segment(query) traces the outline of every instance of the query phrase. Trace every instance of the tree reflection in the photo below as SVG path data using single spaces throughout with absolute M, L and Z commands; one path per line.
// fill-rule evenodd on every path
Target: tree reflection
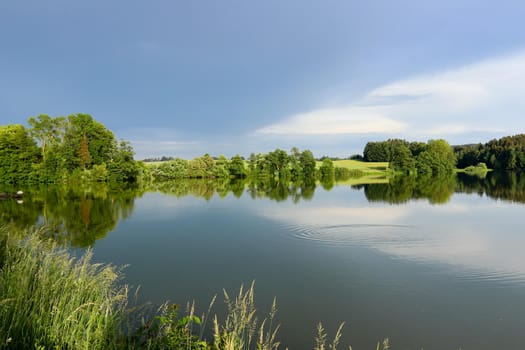
M 86 247 L 92 245 L 99 239 L 104 237 L 115 228 L 119 221 L 128 218 L 133 212 L 135 199 L 147 191 L 155 191 L 178 197 L 193 196 L 208 201 L 216 195 L 220 198 L 231 196 L 239 198 L 246 194 L 253 199 L 268 199 L 279 202 L 289 200 L 296 203 L 313 198 L 317 185 L 315 181 L 299 181 L 292 182 L 279 179 L 261 179 L 257 180 L 241 179 L 200 180 L 194 179 L 156 183 L 148 188 L 126 187 L 109 187 L 104 183 L 96 183 L 86 186 L 55 186 L 22 189 L 26 193 L 22 201 L 12 199 L 0 200 L 0 223 L 18 229 L 34 226 L 45 226 L 47 235 L 58 243 L 75 247 Z M 473 193 L 503 200 L 525 203 L 525 174 L 509 172 L 491 172 L 484 178 L 462 174 L 436 177 L 428 176 L 404 176 L 392 178 L 389 183 L 357 185 L 352 188 L 362 189 L 368 201 L 401 204 L 416 199 L 424 199 L 433 204 L 443 204 L 449 201 L 454 192 Z M 320 184 L 328 192 L 335 185 L 328 180 Z M 6 193 L 14 189 L 5 189 Z
M 85 187 L 59 186 L 36 188 L 30 188 L 25 191 L 28 195 L 20 205 L 14 201 L 1 201 L 0 206 L 1 210 L 0 221 L 5 224 L 14 224 L 18 228 L 34 226 L 46 226 L 45 235 L 54 240 L 58 243 L 75 247 L 86 247 L 91 245 L 98 239 L 104 237 L 115 228 L 119 220 L 129 217 L 133 210 L 135 198 L 143 192 L 137 188 L 127 187 L 110 188 L 104 183 L 97 183 Z
M 442 204 L 448 202 L 454 192 L 456 184 L 456 178 L 454 174 L 441 176 L 408 176 L 396 177 L 386 184 L 367 184 L 353 187 L 363 188 L 366 198 L 370 201 L 380 201 L 395 204 L 405 203 L 413 199 L 426 199 L 433 204 Z
M 458 173 L 458 182 L 457 191 L 467 193 L 477 193 L 480 195 L 486 195 L 491 198 L 514 202 L 525 203 L 525 173 L 521 172 L 489 172 L 485 178 L 481 178 Z

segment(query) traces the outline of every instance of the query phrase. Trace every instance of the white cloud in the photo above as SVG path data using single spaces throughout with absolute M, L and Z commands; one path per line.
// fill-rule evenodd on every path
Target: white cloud
M 405 128 L 405 124 L 383 116 L 377 111 L 372 108 L 355 106 L 345 108 L 323 109 L 296 115 L 293 116 L 281 123 L 271 125 L 258 130 L 259 134 L 350 134 L 402 132 Z
M 278 208 L 280 209 L 267 208 L 259 213 L 262 215 L 273 220 L 290 221 L 297 225 L 304 225 L 309 226 L 322 224 L 327 225 L 342 225 L 355 222 L 372 224 L 383 223 L 396 224 L 402 222 L 404 218 L 408 215 L 407 209 L 401 206 L 393 207 L 355 207 L 329 206 L 327 207 L 320 207 L 308 208 L 302 207 L 300 211 L 294 207 L 290 209 Z
M 263 127 L 256 131 L 256 135 L 314 135 L 357 134 L 380 134 L 407 137 L 443 137 L 473 133 L 500 134 L 525 132 L 525 83 L 525 51 L 515 54 L 479 62 L 447 71 L 420 76 L 390 83 L 371 91 L 362 98 L 350 105 L 319 109 L 286 117 L 280 122 Z
M 149 128 L 131 129 L 118 130 L 118 135 L 124 139 L 130 141 L 136 153 L 136 159 L 142 159 L 148 157 L 174 156 L 193 158 L 199 152 L 205 153 L 202 148 L 202 143 L 197 140 L 185 139 L 180 132 L 174 129 L 166 128 Z

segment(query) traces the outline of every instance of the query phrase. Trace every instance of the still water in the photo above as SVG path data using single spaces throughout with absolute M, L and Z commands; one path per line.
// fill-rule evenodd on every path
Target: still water
M 161 303 L 167 299 L 182 304 L 195 299 L 199 311 L 204 312 L 214 294 L 220 295 L 216 313 L 222 312 L 222 288 L 234 294 L 241 285 L 255 281 L 256 302 L 263 318 L 275 296 L 278 304 L 279 338 L 289 349 L 312 349 L 316 323 L 321 321 L 332 336 L 340 322 L 346 322 L 342 344 L 350 344 L 355 349 L 375 349 L 376 342 L 388 336 L 394 349 L 522 349 L 525 345 L 525 232 L 522 225 L 525 212 L 525 177 L 517 175 L 491 176 L 486 179 L 465 178 L 433 179 L 425 183 L 400 180 L 385 184 L 285 189 L 272 192 L 241 186 L 229 191 L 203 185 L 197 189 L 190 185 L 139 193 L 112 193 L 81 195 L 65 194 L 70 199 L 59 209 L 49 209 L 63 202 L 57 194 L 49 200 L 50 192 L 29 198 L 23 204 L 3 203 L 2 221 L 45 221 L 56 228 L 56 238 L 81 251 L 87 246 L 93 246 L 95 261 L 125 265 L 126 283 L 139 288 L 139 300 Z

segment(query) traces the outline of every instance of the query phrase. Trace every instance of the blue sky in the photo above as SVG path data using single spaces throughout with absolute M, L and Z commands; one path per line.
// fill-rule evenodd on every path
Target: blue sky
M 406 0 L 392 1 L 272 0 L 258 1 L 236 0 L 154 0 L 148 1 L 108 0 L 18 0 L 0 2 L 0 124 L 25 123 L 28 117 L 44 113 L 55 116 L 81 112 L 88 113 L 111 129 L 118 137 L 132 141 L 138 158 L 166 155 L 190 158 L 204 153 L 247 156 L 251 152 L 266 152 L 278 147 L 289 150 L 293 146 L 311 149 L 315 155 L 347 156 L 361 151 L 367 141 L 396 137 L 425 141 L 432 138 L 444 138 L 453 143 L 485 142 L 494 137 L 525 132 L 525 2 L 504 0 L 493 1 L 447 0 L 434 1 Z

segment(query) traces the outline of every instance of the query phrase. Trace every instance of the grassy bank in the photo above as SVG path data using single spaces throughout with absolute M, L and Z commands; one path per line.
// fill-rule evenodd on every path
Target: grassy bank
M 222 317 L 210 317 L 214 300 L 205 314 L 200 317 L 196 315 L 194 305 L 188 305 L 185 314 L 179 317 L 179 307 L 167 303 L 158 309 L 153 317 L 137 322 L 143 308 L 128 308 L 128 290 L 118 283 L 122 275 L 119 269 L 109 265 L 94 264 L 90 261 L 91 251 L 76 260 L 68 252 L 41 238 L 43 231 L 19 232 L 15 235 L 5 227 L 0 227 L 0 349 L 176 349 L 225 350 L 276 350 L 281 348 L 277 338 L 279 326 L 275 324 L 276 306 L 275 301 L 265 319 L 258 318 L 254 300 L 254 285 L 246 289 L 241 287 L 239 293 L 232 297 L 224 291 L 227 314 Z M 323 327 L 320 323 L 317 328 L 317 335 L 313 341 L 315 350 L 336 349 L 339 343 L 342 325 L 330 342 Z M 210 339 L 203 339 L 207 323 L 213 332 Z M 388 349 L 388 340 L 378 343 L 377 349 Z
M 80 349 L 114 349 L 119 321 L 127 296 L 126 290 L 118 287 L 119 270 L 111 266 L 100 266 L 90 262 L 91 252 L 76 261 L 66 252 L 49 243 L 40 240 L 37 233 L 31 233 L 24 239 L 15 238 L 4 228 L 0 228 L 1 245 L 0 250 L 0 340 L 2 347 L 17 349 L 38 349 L 57 348 Z

